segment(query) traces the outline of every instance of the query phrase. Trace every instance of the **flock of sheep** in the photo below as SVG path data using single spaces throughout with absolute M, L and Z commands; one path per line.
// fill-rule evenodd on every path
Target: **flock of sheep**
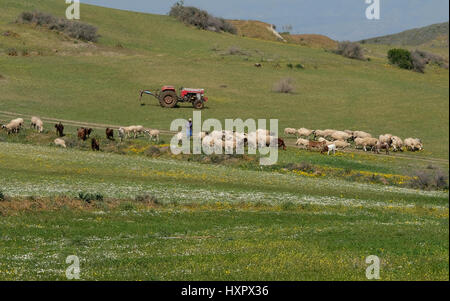
M 125 138 L 129 138 L 132 134 L 135 139 L 141 133 L 148 135 L 151 140 L 159 141 L 160 131 L 155 129 L 147 129 L 142 126 L 130 126 L 128 127 L 122 127 L 117 131 L 121 141 Z M 1 128 L 7 131 L 8 135 L 20 132 L 24 125 L 24 118 L 17 118 L 12 120 L 7 124 L 2 125 Z M 38 117 L 32 117 L 31 120 L 30 127 L 37 130 L 41 134 L 44 129 L 44 122 Z M 77 129 L 77 135 L 79 139 L 86 141 L 91 133 L 93 129 L 81 127 Z M 55 124 L 56 132 L 59 137 L 64 137 L 64 127 L 60 121 L 58 124 Z M 114 140 L 114 130 L 110 128 L 106 128 L 105 132 L 106 134 L 106 138 L 110 140 Z M 56 138 L 53 143 L 66 149 L 66 141 L 61 138 Z M 98 140 L 92 137 L 91 142 L 92 149 L 98 151 L 100 148 Z
M 377 138 L 372 137 L 372 135 L 363 131 L 354 131 L 348 130 L 342 131 L 329 129 L 323 130 L 311 130 L 304 128 L 297 129 L 291 128 L 286 128 L 283 132 L 287 135 L 292 135 L 297 137 L 296 146 L 303 147 L 309 149 L 316 148 L 320 148 L 325 151 L 340 149 L 351 147 L 350 141 L 354 141 L 355 148 L 361 148 L 365 151 L 371 150 L 378 153 L 382 150 L 385 150 L 387 154 L 391 148 L 395 151 L 401 151 L 405 148 L 409 151 L 419 151 L 423 149 L 423 145 L 420 139 L 416 138 L 407 138 L 403 140 L 399 137 L 391 134 L 387 134 L 381 135 Z M 309 140 L 312 136 L 313 140 Z
M 286 149 L 286 146 L 283 140 L 279 138 L 273 133 L 268 130 L 260 129 L 249 133 L 242 133 L 234 131 L 224 130 L 221 131 L 215 130 L 210 133 L 208 132 L 201 132 L 196 135 L 201 141 L 203 149 L 225 150 L 226 153 L 231 153 L 240 148 L 247 146 L 250 148 L 254 149 L 271 146 L 277 146 Z M 187 138 L 187 134 L 183 132 L 180 132 L 175 135 L 177 142 L 180 143 Z
M 352 146 L 349 142 L 353 141 L 355 148 L 360 148 L 366 151 L 370 150 L 378 153 L 382 150 L 385 150 L 387 154 L 391 148 L 395 151 L 401 151 L 405 148 L 409 151 L 419 151 L 423 149 L 423 145 L 420 139 L 414 138 L 407 138 L 403 140 L 400 137 L 389 134 L 381 135 L 377 138 L 373 138 L 371 134 L 361 131 L 354 131 L 348 130 L 342 131 L 329 129 L 323 130 L 311 130 L 304 128 L 297 129 L 293 128 L 286 128 L 283 133 L 297 137 L 296 145 L 308 149 L 318 148 L 323 152 L 334 152 L 338 149 L 344 149 Z M 240 147 L 248 146 L 255 149 L 264 146 L 276 145 L 286 149 L 284 141 L 268 130 L 259 129 L 254 132 L 246 133 L 242 133 L 231 131 L 223 131 L 201 132 L 198 134 L 204 148 L 220 148 L 230 152 Z M 125 138 L 132 137 L 137 138 L 139 134 L 147 134 L 151 140 L 159 141 L 160 131 L 156 129 L 147 129 L 142 126 L 119 127 L 118 132 L 121 141 Z M 24 124 L 24 120 L 21 118 L 12 119 L 8 124 L 2 126 L 9 134 L 14 133 L 18 133 Z M 30 126 L 35 129 L 40 133 L 43 133 L 44 124 L 40 118 L 32 116 Z M 78 137 L 84 141 L 88 138 L 93 129 L 81 128 L 77 129 Z M 106 138 L 110 140 L 114 140 L 114 129 L 106 128 Z M 64 126 L 60 123 L 55 125 L 58 136 L 63 137 Z M 186 132 L 179 132 L 175 136 L 179 143 L 186 138 Z M 65 140 L 58 138 L 53 141 L 58 146 L 66 147 Z M 99 150 L 99 142 L 94 138 L 92 138 L 92 150 Z

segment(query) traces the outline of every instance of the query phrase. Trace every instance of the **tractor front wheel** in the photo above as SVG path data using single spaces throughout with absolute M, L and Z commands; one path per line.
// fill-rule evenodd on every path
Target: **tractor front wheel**
M 196 109 L 202 109 L 204 108 L 204 104 L 203 100 L 198 100 L 198 99 L 193 102 L 193 107 Z
M 175 92 L 173 91 L 164 91 L 160 96 L 160 105 L 163 107 L 172 108 L 176 106 L 178 99 L 178 98 Z

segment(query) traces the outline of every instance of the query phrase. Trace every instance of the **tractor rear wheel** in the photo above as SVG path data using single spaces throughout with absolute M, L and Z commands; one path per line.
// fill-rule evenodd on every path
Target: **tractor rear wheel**
M 171 108 L 175 107 L 178 101 L 178 98 L 175 92 L 173 91 L 164 91 L 160 96 L 160 105 L 164 107 Z
M 198 99 L 193 102 L 193 107 L 196 109 L 203 109 L 204 105 L 204 104 L 203 100 L 198 100 Z

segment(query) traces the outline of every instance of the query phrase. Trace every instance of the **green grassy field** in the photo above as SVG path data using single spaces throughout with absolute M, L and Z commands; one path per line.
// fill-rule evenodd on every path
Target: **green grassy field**
M 82 20 L 97 26 L 102 37 L 99 43 L 94 45 L 74 41 L 56 33 L 12 23 L 22 11 L 37 9 L 62 17 L 65 11 L 64 3 L 52 0 L 37 2 L 4 0 L 1 5 L 0 20 L 0 32 L 10 30 L 19 34 L 17 38 L 0 36 L 0 73 L 4 78 L 1 82 L 0 106 L 5 111 L 82 121 L 116 124 L 142 124 L 148 127 L 168 129 L 172 119 L 192 116 L 190 106 L 169 110 L 160 108 L 155 99 L 147 98 L 148 106 L 140 107 L 138 101 L 138 90 L 144 88 L 157 88 L 164 84 L 188 87 L 204 87 L 210 99 L 207 109 L 202 112 L 204 118 L 278 118 L 280 128 L 289 127 L 356 129 L 368 131 L 376 135 L 388 132 L 403 137 L 420 137 L 433 157 L 448 158 L 448 115 L 449 79 L 447 70 L 429 67 L 426 74 L 414 73 L 388 66 L 386 58 L 375 55 L 370 62 L 355 61 L 318 49 L 202 31 L 187 27 L 166 16 L 135 13 L 82 5 Z M 271 92 L 273 85 L 284 77 L 293 77 L 297 93 L 290 95 L 284 95 Z M 13 47 L 20 51 L 26 48 L 31 55 L 14 57 L 6 56 L 6 50 Z M 233 45 L 247 52 L 249 56 L 220 54 Z M 303 70 L 288 70 L 286 63 L 301 63 L 307 68 Z M 263 64 L 263 68 L 254 68 L 253 64 L 262 60 L 274 60 Z M 282 68 L 276 69 L 271 66 L 279 61 Z M 115 47 L 119 42 L 124 48 Z M 212 51 L 215 46 L 220 51 Z
M 143 88 L 157 88 L 164 84 L 205 88 L 210 101 L 202 114 L 202 118 L 278 118 L 281 135 L 284 127 L 330 128 L 364 130 L 376 135 L 388 132 L 403 137 L 419 137 L 424 141 L 425 152 L 378 155 L 357 152 L 340 152 L 334 157 L 291 147 L 279 153 L 278 163 L 270 167 L 260 167 L 255 156 L 230 157 L 174 156 L 167 152 L 154 156 L 152 148 L 165 149 L 171 138 L 164 134 L 159 146 L 143 138 L 121 143 L 106 141 L 103 128 L 95 128 L 93 135 L 100 140 L 101 152 L 91 152 L 89 142 L 79 142 L 75 135 L 77 122 L 65 123 L 67 149 L 56 148 L 52 143 L 55 138 L 53 123 L 45 121 L 45 133 L 39 134 L 27 129 L 14 136 L 0 131 L 0 280 L 65 280 L 66 256 L 75 254 L 81 258 L 81 280 L 365 280 L 366 256 L 377 255 L 381 260 L 381 280 L 449 280 L 449 190 L 418 190 L 408 185 L 416 172 L 440 170 L 448 177 L 449 106 L 449 72 L 429 65 L 424 75 L 391 67 L 384 56 L 387 46 L 364 44 L 371 61 L 355 61 L 318 49 L 196 30 L 165 16 L 136 13 L 84 5 L 80 8 L 82 21 L 95 25 L 102 36 L 97 44 L 80 42 L 45 29 L 13 23 L 22 11 L 35 9 L 63 17 L 65 2 L 56 0 L 32 1 L 2 0 L 0 4 L 0 122 L 12 119 L 8 112 L 89 123 L 120 125 L 141 124 L 149 128 L 169 129 L 172 119 L 192 117 L 192 107 L 185 105 L 175 109 L 162 109 L 152 97 L 141 107 L 138 101 L 138 91 Z M 295 79 L 296 93 L 284 95 L 271 92 L 273 84 L 285 76 Z M 80 199 L 79 192 L 102 195 L 103 199 L 89 202 Z M 244 50 L 248 55 L 223 55 L 231 45 Z M 304 70 L 289 70 L 288 63 L 305 65 Z M 18 50 L 18 57 L 6 55 L 10 48 Z M 17 36 L 3 36 L 4 31 L 13 31 Z M 262 61 L 263 68 L 255 68 L 253 63 Z M 272 68 L 278 62 L 282 68 Z
M 65 257 L 74 254 L 81 258 L 81 279 L 89 280 L 365 280 L 366 256 L 376 255 L 381 258 L 381 280 L 444 280 L 448 278 L 448 192 L 420 191 L 381 185 L 352 183 L 336 179 L 318 179 L 289 174 L 248 170 L 173 160 L 59 149 L 54 147 L 25 145 L 16 143 L 0 143 L 0 188 L 12 199 L 0 202 L 0 279 L 65 279 Z M 105 200 L 88 203 L 75 199 L 79 191 L 103 194 Z M 152 195 L 157 202 L 145 203 L 134 198 L 144 194 Z

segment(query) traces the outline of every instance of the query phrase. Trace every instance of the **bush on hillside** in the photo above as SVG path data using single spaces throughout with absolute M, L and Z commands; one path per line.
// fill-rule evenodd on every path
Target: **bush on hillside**
M 434 64 L 438 66 L 443 68 L 448 69 L 448 63 L 445 58 L 439 55 L 425 51 L 419 50 L 416 49 L 412 54 L 414 54 L 417 56 L 422 58 L 426 64 Z
M 97 32 L 97 28 L 94 26 L 86 23 L 59 18 L 47 13 L 35 11 L 36 12 L 22 12 L 19 16 L 17 20 L 18 23 L 29 24 L 37 24 L 35 25 L 46 27 L 51 30 L 55 30 L 64 33 L 73 38 L 81 40 L 95 42 L 98 40 L 99 36 Z
M 283 93 L 290 93 L 294 92 L 294 87 L 292 78 L 286 78 L 282 79 L 272 87 L 274 92 Z
M 354 59 L 365 60 L 364 53 L 364 52 L 360 44 L 355 42 L 343 41 L 345 42 L 340 42 L 338 45 L 338 50 L 337 48 L 336 53 L 348 58 Z
M 424 57 L 422 57 L 420 53 L 416 51 L 415 51 L 411 53 L 411 57 L 413 68 L 413 70 L 417 72 L 424 73 L 427 63 Z
M 190 25 L 192 25 L 200 29 L 218 32 L 226 32 L 236 34 L 237 32 L 236 28 L 225 20 L 221 18 L 217 18 L 211 15 L 207 12 L 194 7 L 185 7 L 183 1 L 180 1 L 173 5 L 169 13 L 170 16 L 174 17 L 184 23 Z
M 399 67 L 403 69 L 411 70 L 413 69 L 413 65 L 410 51 L 409 51 L 405 49 L 390 49 L 388 52 L 388 59 L 390 63 L 398 66 Z

